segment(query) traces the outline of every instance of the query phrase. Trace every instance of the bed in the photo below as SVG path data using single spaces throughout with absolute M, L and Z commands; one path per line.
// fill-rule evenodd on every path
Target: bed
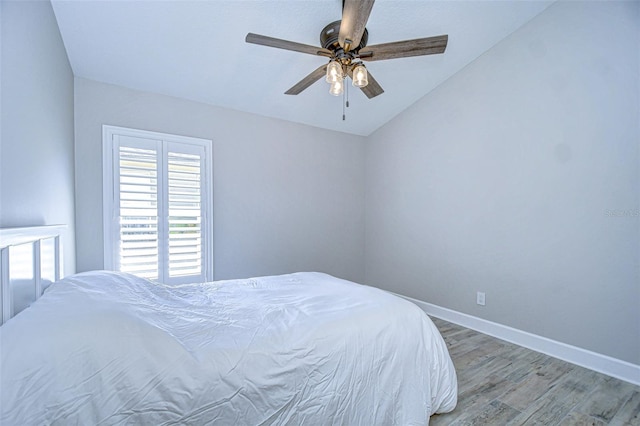
M 52 284 L 36 302 L 0 327 L 0 424 L 14 425 L 37 424 L 145 424 L 294 425 L 311 424 L 372 425 L 426 425 L 432 413 L 451 411 L 455 407 L 457 396 L 456 374 L 445 344 L 431 320 L 415 305 L 381 290 L 318 273 L 305 273 L 173 286 L 166 286 L 122 273 L 95 271 L 68 276 Z

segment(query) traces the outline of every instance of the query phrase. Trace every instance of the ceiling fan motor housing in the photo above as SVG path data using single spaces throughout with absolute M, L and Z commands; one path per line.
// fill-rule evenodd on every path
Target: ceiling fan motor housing
M 339 20 L 331 23 L 324 27 L 320 35 L 320 42 L 322 47 L 330 50 L 335 52 L 337 50 L 341 48 L 338 42 L 341 23 L 341 20 Z M 351 48 L 350 51 L 356 53 L 361 49 L 366 46 L 368 39 L 368 32 L 366 28 L 365 28 L 358 47 L 356 48 Z

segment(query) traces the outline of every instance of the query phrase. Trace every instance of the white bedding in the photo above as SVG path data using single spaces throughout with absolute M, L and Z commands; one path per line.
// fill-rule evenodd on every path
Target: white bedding
M 106 424 L 156 425 L 165 424 L 275 425 L 329 424 L 356 425 L 427 425 L 431 413 L 452 411 L 457 401 L 457 385 L 455 371 L 444 342 L 430 319 L 416 305 L 383 291 L 315 272 L 170 287 L 156 284 L 128 275 L 105 272 L 90 272 L 69 277 L 51 286 L 47 293 L 32 306 L 0 327 L 1 372 L 0 379 L 0 425 L 56 424 Z

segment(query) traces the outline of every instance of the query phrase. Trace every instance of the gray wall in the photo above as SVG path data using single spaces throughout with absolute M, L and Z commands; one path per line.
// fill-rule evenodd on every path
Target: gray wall
M 555 4 L 368 138 L 366 170 L 366 283 L 640 365 L 640 155 L 640 61 L 640 2 L 564 2 Z M 476 291 L 486 292 L 486 307 L 475 305 Z
M 73 76 L 50 2 L 19 2 L 3 0 L 0 4 L 2 28 L 1 34 L 1 110 L 0 171 L 0 227 L 64 224 L 69 226 L 63 237 L 64 273 L 75 273 L 74 198 L 74 143 Z
M 364 138 L 160 95 L 136 91 L 76 77 L 75 85 L 77 260 L 79 271 L 103 268 L 102 185 L 102 125 L 106 124 L 209 139 L 213 140 L 214 174 L 214 236 L 215 278 L 221 279 L 312 270 L 325 272 L 351 280 L 362 281 L 364 274 Z
M 215 264 L 217 279 L 316 269 L 352 280 L 365 282 L 445 307 L 640 364 L 640 220 L 636 213 L 640 207 L 640 100 L 638 47 L 640 14 L 638 2 L 582 3 L 557 3 L 367 139 L 80 79 L 75 79 L 75 193 L 77 220 L 77 270 L 102 269 L 101 154 L 101 125 L 108 124 L 212 139 L 214 143 Z M 74 80 L 49 2 L 2 2 L 0 226 L 68 223 L 65 239 L 65 272 L 74 272 Z M 486 291 L 487 306 L 475 306 L 475 291 Z

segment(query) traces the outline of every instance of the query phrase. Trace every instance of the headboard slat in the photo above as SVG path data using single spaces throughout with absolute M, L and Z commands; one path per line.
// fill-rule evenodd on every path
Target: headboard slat
M 32 248 L 32 255 L 30 262 L 25 262 L 21 265 L 31 263 L 31 277 L 33 277 L 33 301 L 40 297 L 43 291 L 42 258 L 43 240 L 54 239 L 54 250 L 53 257 L 55 258 L 54 275 L 55 280 L 60 279 L 63 275 L 61 267 L 61 232 L 66 229 L 66 225 L 50 225 L 48 226 L 41 226 L 0 229 L 0 324 L 4 323 L 16 314 L 14 310 L 17 300 L 22 300 L 14 292 L 11 284 L 12 280 L 20 281 L 12 273 L 12 265 L 20 264 L 20 259 L 12 259 L 13 255 L 10 255 L 11 247 L 20 246 L 26 244 L 30 244 Z

